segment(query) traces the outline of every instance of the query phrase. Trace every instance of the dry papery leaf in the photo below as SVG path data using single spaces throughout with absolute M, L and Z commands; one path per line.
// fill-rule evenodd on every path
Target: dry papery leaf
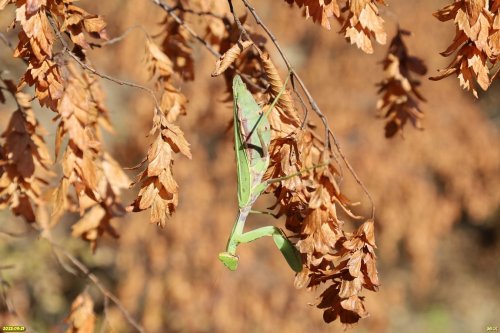
M 226 84 L 226 90 L 230 97 L 232 94 L 232 81 L 236 73 L 243 75 L 247 84 L 251 79 L 251 83 L 247 88 L 253 93 L 262 92 L 266 84 L 265 75 L 261 61 L 261 52 L 265 52 L 265 48 L 266 38 L 258 33 L 254 33 L 252 27 L 245 24 L 248 16 L 244 15 L 239 18 L 252 41 L 242 40 L 239 28 L 235 22 L 227 23 L 224 35 L 220 38 L 220 42 L 217 47 L 223 55 L 217 61 L 212 76 L 217 76 L 223 73 Z
M 165 36 L 161 44 L 161 49 L 168 57 L 172 62 L 174 71 L 185 81 L 190 81 L 194 80 L 194 61 L 192 55 L 192 49 L 189 44 L 191 41 L 191 36 L 187 30 L 171 17 L 167 15 L 162 23 L 165 30 L 164 32 Z M 179 17 L 183 18 L 182 12 Z
M 453 74 L 457 74 L 462 88 L 472 92 L 475 97 L 479 97 L 475 85 L 477 84 L 486 92 L 495 76 L 490 79 L 490 68 L 492 68 L 497 64 L 500 51 L 498 39 L 498 32 L 500 28 L 498 6 L 499 8 L 499 0 L 470 0 L 468 1 L 457 1 L 443 8 L 433 15 L 442 22 L 453 20 L 456 25 L 456 34 L 454 40 L 446 50 L 440 54 L 446 57 L 450 56 L 454 54 L 453 59 L 446 69 L 440 70 L 441 74 L 430 78 L 432 80 L 440 80 Z
M 36 218 L 35 213 L 37 206 L 45 204 L 42 193 L 50 179 L 49 169 L 52 163 L 51 158 L 43 138 L 45 131 L 40 125 L 31 107 L 30 96 L 22 92 L 17 92 L 16 86 L 12 80 L 0 79 L 2 89 L 6 89 L 16 101 L 18 108 L 11 116 L 10 121 L 2 135 L 4 141 L 0 148 L 0 209 L 10 208 L 16 216 L 21 216 L 28 222 L 35 222 Z M 5 101 L 5 96 L 0 101 Z
M 421 121 L 423 114 L 419 106 L 418 101 L 425 101 L 422 95 L 418 92 L 417 88 L 420 84 L 420 81 L 413 79 L 411 74 L 425 75 L 428 70 L 421 59 L 409 55 L 408 50 L 403 40 L 403 36 L 409 36 L 410 32 L 399 29 L 392 40 L 386 57 L 382 62 L 385 73 L 385 79 L 377 84 L 379 87 L 378 93 L 382 95 L 377 104 L 379 115 L 386 118 L 385 135 L 388 138 L 392 137 L 398 133 L 403 133 L 403 128 L 409 120 L 415 128 L 422 129 Z
M 217 76 L 223 73 L 227 69 L 238 59 L 242 52 L 254 44 L 252 41 L 239 41 L 225 52 L 217 61 L 215 65 L 215 68 L 211 75 L 213 76 Z
M 369 54 L 373 53 L 372 39 L 374 39 L 380 44 L 386 44 L 386 33 L 383 27 L 384 20 L 380 17 L 377 4 L 386 5 L 385 0 L 286 0 L 291 6 L 294 2 L 299 8 L 304 7 L 304 14 L 307 18 L 312 17 L 313 21 L 319 24 L 323 27 L 329 30 L 331 29 L 329 19 L 333 16 L 341 22 L 342 26 L 340 31 L 349 42 Z
M 172 84 L 172 75 L 180 68 L 175 69 L 171 60 L 153 41 L 148 40 L 146 50 L 146 59 L 147 69 L 150 75 L 150 79 L 157 78 L 156 83 L 156 87 L 159 92 L 161 92 L 161 98 L 160 107 L 166 114 L 167 120 L 170 122 L 175 122 L 179 115 L 185 115 L 186 113 L 187 98 L 176 88 Z
M 151 214 L 150 223 L 156 223 L 159 227 L 164 227 L 169 216 L 173 214 L 178 203 L 178 186 L 173 177 L 173 157 L 175 153 L 181 153 L 190 159 L 191 157 L 189 146 L 181 130 L 173 124 L 169 123 L 165 115 L 159 109 L 154 116 L 153 127 L 150 134 L 155 136 L 154 141 L 150 147 L 145 161 L 146 165 L 146 169 L 139 174 L 134 184 L 140 184 L 141 188 L 137 197 L 128 209 L 135 212 L 142 211 L 151 208 Z
M 269 83 L 270 91 L 270 96 L 273 100 L 281 93 L 280 97 L 276 104 L 282 109 L 294 124 L 294 125 L 298 127 L 300 123 L 300 120 L 294 107 L 294 103 L 291 95 L 284 85 L 277 70 L 268 53 L 264 52 L 261 56 L 262 65 L 267 77 Z
M 108 38 L 106 30 L 106 24 L 102 18 L 97 15 L 93 15 L 74 5 L 70 4 L 65 6 L 64 15 L 64 20 L 60 29 L 63 32 L 67 32 L 74 44 L 81 48 L 85 49 L 90 47 L 85 34 L 86 33 L 95 38 L 103 40 L 107 40 Z
M 71 311 L 65 321 L 69 326 L 66 331 L 66 333 L 94 333 L 96 315 L 94 313 L 94 303 L 88 292 L 83 292 L 75 298 L 71 306 Z

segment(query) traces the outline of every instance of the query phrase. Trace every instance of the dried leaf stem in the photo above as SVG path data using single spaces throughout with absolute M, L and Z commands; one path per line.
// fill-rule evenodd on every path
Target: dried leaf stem
M 168 12 L 172 12 L 176 10 L 182 11 L 182 12 L 191 14 L 199 16 L 208 16 L 216 18 L 221 20 L 225 19 L 222 16 L 215 14 L 209 11 L 196 11 L 191 9 L 185 8 L 180 4 L 179 4 L 172 7 L 168 10 Z

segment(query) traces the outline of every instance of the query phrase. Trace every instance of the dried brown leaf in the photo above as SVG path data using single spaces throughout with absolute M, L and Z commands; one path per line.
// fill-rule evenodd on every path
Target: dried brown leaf
M 284 87 L 284 84 L 280 77 L 278 71 L 274 65 L 268 53 L 263 53 L 261 57 L 263 68 L 267 76 L 270 85 L 271 97 L 273 101 L 277 97 Z M 295 109 L 293 100 L 291 95 L 289 91 L 285 88 L 280 97 L 276 105 L 282 108 L 282 109 L 289 120 L 296 127 L 298 127 L 300 123 L 297 113 Z
M 241 54 L 244 51 L 249 47 L 253 45 L 253 41 L 244 40 L 246 41 L 239 41 L 235 44 L 222 55 L 216 62 L 215 68 L 211 75 L 214 77 L 219 75 L 223 73 L 226 69 L 230 67 Z
M 337 0 L 284 0 L 292 6 L 294 2 L 299 8 L 304 8 L 304 15 L 306 19 L 310 17 L 312 18 L 313 22 L 320 24 L 324 28 L 330 30 L 331 26 L 329 20 L 332 16 L 340 17 L 340 8 Z
M 94 307 L 94 303 L 91 297 L 87 292 L 83 292 L 74 300 L 71 307 L 71 311 L 69 315 L 65 320 L 69 326 L 65 333 L 94 333 L 95 321 Z

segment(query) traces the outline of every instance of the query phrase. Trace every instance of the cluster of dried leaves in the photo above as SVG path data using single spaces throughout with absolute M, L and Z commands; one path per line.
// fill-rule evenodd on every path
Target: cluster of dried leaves
M 303 128 L 301 119 L 295 107 L 291 92 L 286 89 L 269 115 L 272 131 L 270 153 L 271 163 L 265 177 L 275 178 L 293 174 L 305 169 L 313 169 L 319 165 L 326 165 L 310 172 L 306 172 L 299 177 L 294 177 L 270 187 L 277 199 L 274 207 L 278 207 L 278 216 L 286 215 L 286 227 L 297 235 L 297 246 L 304 257 L 305 267 L 296 277 L 296 287 L 313 289 L 322 284 L 326 286 L 317 307 L 324 310 L 324 321 L 331 322 L 338 319 L 345 324 L 352 324 L 369 315 L 365 309 L 361 293 L 365 288 L 376 292 L 378 285 L 378 277 L 376 267 L 375 244 L 372 219 L 364 222 L 356 233 L 352 234 L 344 231 L 344 223 L 336 213 L 339 208 L 353 218 L 358 218 L 349 211 L 350 202 L 342 195 L 337 180 L 340 174 L 323 142 L 310 128 Z M 247 32 L 252 40 L 242 39 L 235 40 L 218 61 L 213 75 L 219 75 L 231 66 L 237 69 L 258 84 L 264 78 L 268 85 L 267 92 L 255 94 L 265 103 L 263 109 L 266 110 L 279 93 L 284 84 L 273 62 L 262 46 L 253 42 L 254 37 L 259 41 L 263 40 L 262 36 Z
M 60 101 L 58 110 L 59 114 L 56 118 L 59 122 L 56 138 L 56 157 L 58 157 L 60 146 L 66 136 L 68 141 L 64 152 L 61 157 L 63 176 L 58 186 L 54 192 L 54 199 L 53 222 L 67 211 L 78 210 L 82 218 L 72 226 L 72 236 L 80 236 L 91 243 L 94 250 L 100 237 L 104 232 L 118 238 L 116 230 L 111 226 L 110 221 L 113 217 L 119 217 L 124 215 L 125 211 L 120 199 L 120 191 L 128 186 L 130 182 L 120 166 L 103 148 L 102 138 L 99 131 L 99 125 L 110 129 L 106 110 L 103 105 L 101 97 L 102 93 L 96 77 L 79 70 L 72 64 L 65 67 L 70 74 L 66 80 L 65 93 Z M 76 198 L 69 196 L 68 191 L 71 185 L 75 190 Z M 78 207 L 73 207 L 76 199 Z
M 26 84 L 35 87 L 35 96 L 42 106 L 48 107 L 57 114 L 54 120 L 58 122 L 55 144 L 55 157 L 60 156 L 63 176 L 54 190 L 48 187 L 44 190 L 52 194 L 52 199 L 47 201 L 53 205 L 51 226 L 55 225 L 66 211 L 79 211 L 81 218 L 73 226 L 73 236 L 80 236 L 91 243 L 94 250 L 100 236 L 106 233 L 118 238 L 118 232 L 110 225 L 111 218 L 123 216 L 126 211 L 120 201 L 120 190 L 129 186 L 130 182 L 120 166 L 103 148 L 101 128 L 113 132 L 97 76 L 88 71 L 91 67 L 84 50 L 107 39 L 105 22 L 99 16 L 90 14 L 73 4 L 73 0 L 40 0 L 36 1 L 1 1 L 0 9 L 4 9 L 10 2 L 16 5 L 16 18 L 13 25 L 20 24 L 19 42 L 13 56 L 23 59 L 27 64 L 26 72 L 17 86 L 8 80 L 3 82 L 16 99 L 21 111 L 13 114 L 13 123 L 26 118 L 31 125 L 25 132 L 34 136 L 37 124 L 36 119 L 27 105 L 28 98 L 15 93 Z M 174 211 L 177 204 L 177 185 L 172 175 L 173 152 L 181 152 L 190 158 L 188 145 L 179 128 L 172 124 L 179 115 L 185 113 L 186 98 L 171 84 L 171 76 L 176 70 L 184 80 L 192 80 L 194 76 L 188 35 L 173 21 L 165 20 L 166 36 L 162 44 L 163 51 L 151 41 L 148 41 L 147 53 L 150 72 L 158 80 L 157 89 L 161 94 L 161 102 L 156 106 L 153 128 L 150 135 L 157 135 L 146 159 L 148 166 L 139 176 L 141 191 L 129 210 L 139 211 L 152 207 L 152 221 L 164 226 L 166 217 Z M 31 151 L 35 157 L 39 156 L 42 167 L 48 169 L 49 154 L 37 150 L 45 149 L 40 139 L 27 150 L 20 145 L 14 146 L 9 138 L 6 143 L 2 174 L 7 185 L 2 200 L 18 215 L 22 214 L 30 223 L 36 220 L 29 198 L 36 204 L 40 203 L 41 190 L 35 180 L 31 180 L 33 187 L 27 190 L 15 189 L 13 180 L 27 182 L 34 173 L 34 167 L 29 168 L 21 163 L 18 167 L 19 178 L 12 171 L 3 172 L 8 166 L 20 161 L 18 155 Z M 19 129 L 10 128 L 5 132 L 5 137 L 14 137 Z
M 412 78 L 412 72 L 418 75 L 426 75 L 427 69 L 422 60 L 408 54 L 408 50 L 403 40 L 403 36 L 407 36 L 411 33 L 405 30 L 398 29 L 396 36 L 391 41 L 386 57 L 382 62 L 386 78 L 378 84 L 379 88 L 378 94 L 383 94 L 377 103 L 377 107 L 380 116 L 387 118 L 387 122 L 385 128 L 385 137 L 392 137 L 400 131 L 401 134 L 405 125 L 409 120 L 415 128 L 422 129 L 421 120 L 423 113 L 419 106 L 418 101 L 425 101 L 424 97 L 418 92 L 417 88 L 421 82 Z
M 157 91 L 161 93 L 161 104 L 155 108 L 153 126 L 149 134 L 155 138 L 149 149 L 147 156 L 139 167 L 145 164 L 146 168 L 138 175 L 135 183 L 140 183 L 140 190 L 138 196 L 128 209 L 135 212 L 151 209 L 151 223 L 156 223 L 159 227 L 164 227 L 168 218 L 175 210 L 178 204 L 178 185 L 173 177 L 174 154 L 179 152 L 191 159 L 189 146 L 180 128 L 172 123 L 181 115 L 186 114 L 187 99 L 172 83 L 174 73 L 178 73 L 181 78 L 186 81 L 194 79 L 194 67 L 191 48 L 189 45 L 190 37 L 182 26 L 167 16 L 163 23 L 166 28 L 164 39 L 160 47 L 151 40 L 147 40 L 146 51 L 147 58 L 146 62 L 151 79 L 155 78 Z
M 443 8 L 433 15 L 442 22 L 453 20 L 456 26 L 456 35 L 450 46 L 441 54 L 446 57 L 454 55 L 452 61 L 441 74 L 430 79 L 439 80 L 454 74 L 458 77 L 462 88 L 472 92 L 474 96 L 478 97 L 476 84 L 486 91 L 494 79 L 498 77 L 499 69 L 493 74 L 489 72 L 499 63 L 500 51 L 500 0 L 456 0 L 455 2 Z
M 111 218 L 122 216 L 125 211 L 120 202 L 120 190 L 129 186 L 129 180 L 115 160 L 103 150 L 103 146 L 100 127 L 112 132 L 108 117 L 108 112 L 103 102 L 104 96 L 96 76 L 88 73 L 65 58 L 65 52 L 69 52 L 81 62 L 86 61 L 85 50 L 91 46 L 90 37 L 99 41 L 107 39 L 105 22 L 99 17 L 88 13 L 79 7 L 75 6 L 71 0 L 41 0 L 37 1 L 16 1 L 16 19 L 14 24 L 20 23 L 19 43 L 13 55 L 26 61 L 28 65 L 27 69 L 17 88 L 22 89 L 24 83 L 35 87 L 35 96 L 42 106 L 46 106 L 56 113 L 54 120 L 58 122 L 55 144 L 55 153 L 56 159 L 61 155 L 60 161 L 63 175 L 57 187 L 52 190 L 52 199 L 48 202 L 53 205 L 51 225 L 55 224 L 66 211 L 79 211 L 81 219 L 73 225 L 73 236 L 80 236 L 91 243 L 94 250 L 99 237 L 104 233 L 119 236 L 110 223 Z M 57 41 L 63 46 L 63 50 L 56 50 Z M 67 44 L 72 41 L 71 51 Z M 65 142 L 62 154 L 59 153 Z
M 299 8 L 303 7 L 306 18 L 311 17 L 314 22 L 329 30 L 331 29 L 329 19 L 334 16 L 340 23 L 342 27 L 340 31 L 349 42 L 369 54 L 373 53 L 372 39 L 374 39 L 380 44 L 385 44 L 387 36 L 383 26 L 384 20 L 379 16 L 378 4 L 386 5 L 385 0 L 286 0 L 291 6 L 294 2 Z
M 138 196 L 126 210 L 120 202 L 120 191 L 130 183 L 119 165 L 103 148 L 101 128 L 112 131 L 99 82 L 86 56 L 86 49 L 107 39 L 104 20 L 74 5 L 72 0 L 39 0 L 35 1 L 3 1 L 2 9 L 9 3 L 16 3 L 16 23 L 20 23 L 19 43 L 13 55 L 25 60 L 28 66 L 18 86 L 11 81 L 3 80 L 3 89 L 15 97 L 19 109 L 13 114 L 11 123 L 3 135 L 6 139 L 1 152 L 1 203 L 30 222 L 36 221 L 35 206 L 43 203 L 41 187 L 49 180 L 35 176 L 37 169 L 49 170 L 50 156 L 38 131 L 39 125 L 30 108 L 27 95 L 17 92 L 26 84 L 35 87 L 35 96 L 40 103 L 56 113 L 57 131 L 55 142 L 55 155 L 62 165 L 62 176 L 55 188 L 44 189 L 52 195 L 49 203 L 53 205 L 51 225 L 56 224 L 66 211 L 79 212 L 81 217 L 72 227 L 72 235 L 90 241 L 95 250 L 99 238 L 105 233 L 119 237 L 110 222 L 112 218 L 123 216 L 126 211 L 151 210 L 151 221 L 162 227 L 178 205 L 178 186 L 173 176 L 174 154 L 179 153 L 191 158 L 189 146 L 180 128 L 173 124 L 179 116 L 185 114 L 187 99 L 173 83 L 175 76 L 187 82 L 194 79 L 194 63 L 192 55 L 190 34 L 179 21 L 167 16 L 162 24 L 165 29 L 159 46 L 149 37 L 146 44 L 146 63 L 150 76 L 156 83 L 156 93 L 162 96 L 156 102 L 151 132 L 152 143 L 144 160 L 138 167 L 146 166 L 134 182 L 140 186 Z M 303 128 L 303 123 L 295 107 L 291 92 L 285 90 L 270 115 L 274 135 L 271 146 L 271 164 L 266 177 L 281 177 L 320 164 L 328 165 L 298 177 L 291 178 L 272 188 L 280 214 L 287 216 L 287 226 L 299 238 L 297 245 L 306 260 L 306 268 L 297 278 L 297 286 L 312 288 L 324 283 L 326 288 L 317 307 L 325 310 L 325 321 L 330 322 L 338 318 L 345 324 L 354 323 L 367 315 L 360 293 L 365 289 L 376 290 L 378 283 L 374 254 L 373 221 L 366 221 L 354 235 L 344 231 L 343 223 L 335 212 L 339 207 L 355 219 L 349 208 L 349 202 L 341 193 L 337 181 L 339 174 L 323 141 L 309 128 Z M 176 7 L 182 20 L 186 8 L 198 12 L 218 11 L 220 16 L 208 16 L 204 26 L 206 36 L 223 55 L 217 62 L 214 76 L 224 73 L 229 88 L 235 72 L 242 74 L 258 99 L 268 107 L 281 90 L 284 83 L 265 48 L 266 38 L 247 27 L 245 15 L 237 22 L 218 1 L 204 2 L 189 7 L 187 2 L 179 1 Z M 371 52 L 371 36 L 382 42 L 385 37 L 375 3 L 349 2 L 343 30 L 348 38 L 366 51 Z M 94 324 L 89 316 L 89 297 L 82 297 L 76 300 L 69 318 L 71 332 Z M 239 27 L 244 24 L 245 34 Z
M 0 209 L 8 208 L 16 215 L 20 215 L 28 222 L 35 222 L 36 208 L 44 202 L 42 190 L 47 183 L 45 177 L 49 176 L 48 172 L 52 162 L 50 155 L 43 138 L 45 132 L 37 120 L 31 107 L 30 96 L 22 92 L 18 92 L 16 86 L 12 80 L 0 78 L 0 103 L 6 102 L 4 91 L 8 93 L 14 98 L 18 109 L 12 113 L 10 121 L 2 135 L 3 143 L 0 147 Z

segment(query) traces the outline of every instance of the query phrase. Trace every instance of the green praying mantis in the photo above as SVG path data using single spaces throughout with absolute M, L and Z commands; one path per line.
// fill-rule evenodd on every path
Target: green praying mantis
M 271 236 L 274 242 L 285 258 L 290 267 L 296 272 L 300 272 L 302 268 L 302 262 L 300 254 L 281 229 L 274 226 L 267 226 L 244 232 L 244 228 L 247 217 L 252 212 L 252 206 L 257 199 L 268 187 L 272 183 L 296 176 L 297 174 L 274 179 L 262 180 L 270 162 L 268 151 L 271 140 L 271 129 L 267 114 L 263 112 L 238 74 L 233 78 L 234 118 L 234 126 L 235 148 L 237 166 L 238 198 L 239 211 L 227 244 L 226 251 L 219 254 L 219 260 L 230 270 L 236 270 L 238 265 L 238 258 L 236 251 L 238 244 L 251 242 L 265 236 Z M 269 112 L 273 109 L 285 89 L 288 78 L 271 105 Z

